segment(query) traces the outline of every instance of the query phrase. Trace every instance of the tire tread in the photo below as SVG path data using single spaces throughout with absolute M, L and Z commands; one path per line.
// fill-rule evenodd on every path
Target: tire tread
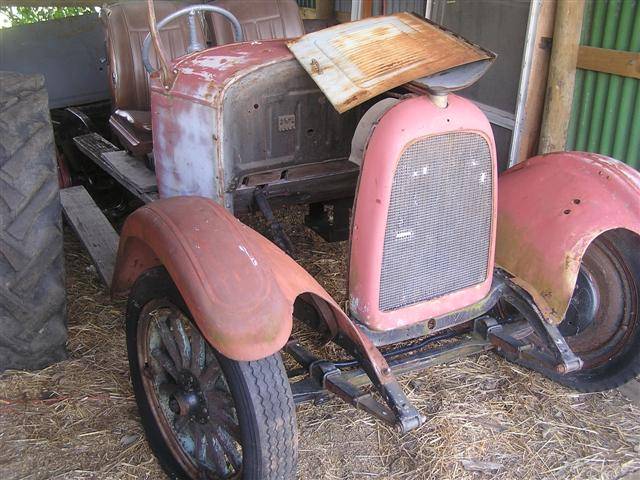
M 41 75 L 23 75 L 0 71 L 0 215 L 2 219 L 0 227 L 0 335 L 0 371 L 10 368 L 21 369 L 37 369 L 64 358 L 67 333 L 66 324 L 66 296 L 64 284 L 61 214 L 55 160 L 55 150 L 44 80 Z

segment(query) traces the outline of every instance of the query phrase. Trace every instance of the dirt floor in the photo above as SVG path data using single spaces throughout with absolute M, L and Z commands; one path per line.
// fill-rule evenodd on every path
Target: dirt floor
M 431 369 L 401 380 L 411 400 L 429 419 L 418 431 L 401 435 L 336 400 L 320 405 L 298 406 L 300 449 L 298 473 L 300 479 L 640 479 L 640 406 L 617 391 L 600 394 L 577 394 L 489 353 Z M 68 232 L 65 237 L 69 318 L 69 359 L 37 373 L 7 372 L 0 377 L 0 479 L 165 479 L 145 441 L 130 387 L 123 326 L 123 301 L 112 302 L 76 238 Z M 346 243 L 328 244 L 300 225 L 302 210 L 289 210 L 285 226 L 298 248 L 297 258 L 338 299 L 345 300 Z M 252 220 L 264 232 L 264 224 Z

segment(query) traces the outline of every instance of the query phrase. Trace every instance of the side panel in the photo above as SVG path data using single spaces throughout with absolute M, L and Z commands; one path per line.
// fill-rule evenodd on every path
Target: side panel
M 495 226 L 496 196 L 496 177 L 495 147 L 488 121 L 479 109 L 470 102 L 454 95 L 449 95 L 449 105 L 443 109 L 437 107 L 426 97 L 416 97 L 402 101 L 387 111 L 373 131 L 366 149 L 356 200 L 352 232 L 349 292 L 351 313 L 360 321 L 373 330 L 390 330 L 438 317 L 475 303 L 488 294 L 492 279 Z M 387 303 L 379 300 L 393 289 L 393 282 L 386 282 L 390 287 L 383 292 L 381 285 L 385 240 L 390 209 L 392 205 L 391 195 L 398 163 L 404 151 L 418 140 L 442 135 L 459 133 L 482 138 L 491 158 L 488 167 L 480 169 L 472 158 L 463 158 L 462 172 L 479 170 L 472 180 L 477 183 L 490 182 L 489 224 L 485 234 L 485 277 L 449 293 L 427 300 L 405 302 L 398 308 L 384 308 Z M 446 183 L 431 184 L 430 178 L 460 146 L 456 139 L 444 145 L 442 159 L 435 159 L 433 164 L 416 167 L 412 177 L 424 178 L 437 202 L 448 205 L 456 214 L 463 231 L 464 218 L 475 214 L 474 202 L 481 202 L 474 198 L 462 205 L 451 205 L 452 191 L 461 187 L 459 178 L 447 178 Z M 432 238 L 428 232 L 417 233 L 399 225 L 394 238 L 407 241 L 406 251 L 418 262 L 425 260 L 422 241 L 432 244 L 442 243 L 442 238 Z M 402 206 L 408 223 L 425 214 L 421 209 L 425 205 L 415 205 L 408 199 Z M 452 257 L 443 262 L 436 256 L 427 260 L 432 265 L 447 265 L 456 260 Z M 393 291 L 394 299 L 411 295 L 409 291 Z M 439 225 L 448 219 L 438 218 Z M 438 275 L 431 277 L 437 283 Z M 435 211 L 434 218 L 440 214 Z
M 152 90 L 152 121 L 154 146 L 153 150 L 159 193 L 161 198 L 183 195 L 193 195 L 202 196 L 221 202 L 221 173 L 219 164 L 217 128 L 217 109 L 180 97 L 175 97 Z
M 106 55 L 104 45 L 104 35 L 97 14 L 88 14 L 80 16 L 64 18 L 0 29 L 0 70 L 28 73 L 40 73 L 44 75 L 49 98 L 49 108 L 58 108 L 109 99 L 109 87 L 106 70 Z
M 225 171 L 225 188 L 232 189 L 238 186 L 245 175 L 256 172 L 264 172 L 273 169 L 286 169 L 295 166 L 348 158 L 351 139 L 364 107 L 339 115 L 313 81 L 295 59 L 288 59 L 259 68 L 230 83 L 223 93 L 222 110 L 223 160 Z
M 514 281 L 528 291 L 547 320 L 558 325 L 563 319 L 573 292 L 583 255 L 591 241 L 604 232 L 616 228 L 625 228 L 640 234 L 640 174 L 619 161 L 601 155 L 578 152 L 560 152 L 532 158 L 506 171 L 499 179 L 498 229 L 496 253 L 496 264 L 513 275 Z

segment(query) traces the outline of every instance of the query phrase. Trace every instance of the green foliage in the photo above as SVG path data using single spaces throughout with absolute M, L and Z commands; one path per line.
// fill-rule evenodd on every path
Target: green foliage
M 33 23 L 43 21 L 87 14 L 95 12 L 94 7 L 18 7 L 2 6 L 0 9 L 0 17 L 5 17 L 6 21 L 0 23 L 4 23 L 7 27 Z

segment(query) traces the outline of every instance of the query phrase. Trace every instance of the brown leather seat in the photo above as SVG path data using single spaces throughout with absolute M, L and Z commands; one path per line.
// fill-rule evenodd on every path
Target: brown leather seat
M 209 3 L 226 9 L 235 15 L 241 24 L 244 35 L 246 41 L 263 40 L 298 37 L 304 35 L 304 29 L 298 6 L 295 0 L 217 0 Z M 207 19 L 214 44 L 219 45 L 229 44 L 234 42 L 233 32 L 230 24 L 225 18 L 218 14 L 207 14 Z
M 126 149 L 137 155 L 143 155 L 152 151 L 152 142 L 150 124 L 150 109 L 148 77 L 142 62 L 142 44 L 148 32 L 147 5 L 145 0 L 130 0 L 110 5 L 102 9 L 101 16 L 105 31 L 107 49 L 108 69 L 114 112 L 109 121 L 112 130 Z M 172 22 L 159 32 L 166 50 L 175 58 L 186 54 L 189 40 L 187 17 L 185 16 Z M 178 10 L 187 6 L 187 3 L 164 0 L 157 0 L 154 2 L 157 21 Z M 150 48 L 150 58 L 152 65 L 156 64 L 155 50 Z M 204 42 L 204 30 L 199 28 L 200 41 Z

